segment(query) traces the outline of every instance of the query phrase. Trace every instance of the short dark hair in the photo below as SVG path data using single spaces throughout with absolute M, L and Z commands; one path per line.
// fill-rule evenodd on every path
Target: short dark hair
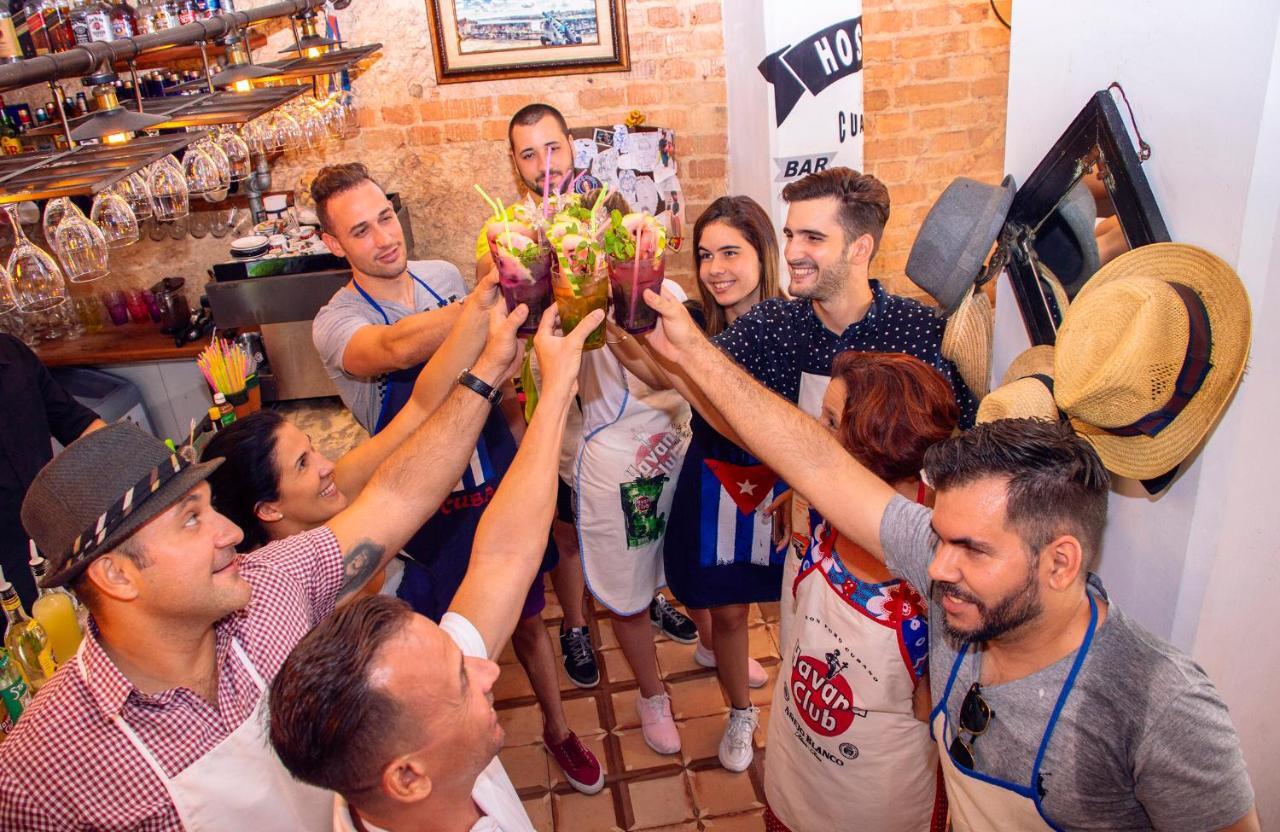
M 69 583 L 78 600 L 91 612 L 101 616 L 100 597 L 89 575 L 89 569 L 84 569 Z M 146 568 L 151 565 L 151 561 L 146 555 L 145 548 L 139 540 L 136 532 L 115 547 L 114 551 L 122 555 L 140 569 Z
M 951 436 L 958 422 L 959 412 L 951 386 L 938 371 L 916 358 L 907 354 L 846 351 L 836 356 L 832 366 L 832 378 L 842 380 L 848 388 L 840 420 L 839 433 L 842 444 L 857 460 L 883 480 L 892 484 L 918 476 L 929 447 Z
M 695 222 L 693 234 L 693 249 L 696 265 L 700 262 L 698 253 L 702 236 L 707 226 L 715 222 L 721 222 L 737 230 L 754 249 L 760 265 L 760 300 L 782 296 L 778 278 L 778 245 L 773 224 L 765 210 L 749 196 L 722 196 L 714 201 Z M 707 335 L 716 336 L 729 325 L 724 310 L 700 278 L 697 283 L 704 311 Z
M 310 193 L 322 229 L 330 234 L 334 233 L 327 210 L 327 203 L 335 197 L 367 181 L 377 184 L 363 163 L 353 162 L 324 166 L 318 171 L 310 185 Z
M 569 129 L 565 119 L 558 109 L 545 103 L 536 102 L 523 106 L 511 117 L 508 127 L 509 144 L 511 143 L 514 126 L 530 126 L 549 116 L 555 120 L 565 135 L 569 135 Z
M 322 621 L 294 647 L 272 682 L 269 695 L 270 740 L 281 761 L 295 778 L 350 798 L 376 786 L 386 763 L 404 748 L 416 746 L 417 726 L 402 724 L 399 705 L 390 694 L 370 684 L 369 675 L 380 649 L 406 625 L 413 613 L 404 600 L 378 595 L 359 600 Z
M 986 477 L 1007 478 L 1006 524 L 1015 529 L 1033 557 L 1060 534 L 1073 534 L 1082 545 L 1085 572 L 1093 569 L 1097 562 L 1106 521 L 1110 477 L 1093 447 L 1074 432 L 1068 422 L 1027 418 L 997 420 L 982 424 L 931 447 L 925 456 L 925 470 L 932 486 L 940 491 L 963 486 Z
M 890 199 L 887 187 L 875 176 L 859 172 L 847 167 L 834 167 L 810 174 L 785 186 L 782 191 L 783 198 L 787 203 L 833 198 L 838 202 L 837 218 L 844 232 L 846 245 L 864 234 L 870 234 L 873 239 L 873 255 L 878 248 L 883 231 L 890 214 Z
M 278 432 L 286 418 L 274 410 L 259 410 L 221 430 L 212 436 L 202 452 L 202 461 L 223 457 L 224 463 L 209 476 L 213 507 L 240 527 L 244 534 L 243 551 L 251 551 L 267 543 L 271 538 L 257 514 L 258 503 L 279 499 L 280 468 L 277 456 Z

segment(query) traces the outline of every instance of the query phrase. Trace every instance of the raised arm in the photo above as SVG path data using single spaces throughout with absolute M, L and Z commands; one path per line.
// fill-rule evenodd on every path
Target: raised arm
M 742 440 L 741 445 L 755 455 L 811 502 L 839 531 L 871 553 L 882 558 L 879 531 L 882 516 L 894 490 L 851 457 L 819 423 L 754 379 L 706 338 L 674 296 L 646 291 L 645 298 L 663 317 L 663 330 L 650 335 L 649 345 L 666 363 L 678 367 L 697 383 L 704 396 Z
M 478 526 L 467 573 L 449 608 L 468 619 L 483 637 L 489 657 L 494 657 L 514 632 L 523 600 L 536 575 L 548 541 L 557 490 L 558 466 L 567 412 L 576 391 L 583 343 L 605 314 L 596 309 L 565 337 L 552 335 L 554 315 L 544 313 L 534 344 L 543 376 L 539 402 L 517 454 Z
M 472 390 L 457 384 L 438 408 L 377 468 L 370 480 L 354 502 L 328 522 L 343 554 L 344 581 L 338 599 L 360 589 L 408 540 L 432 516 L 464 472 L 491 407 L 488 401 Z M 527 307 L 521 305 L 508 317 L 496 305 L 490 314 L 503 317 L 503 321 L 470 371 L 491 386 L 499 386 L 509 373 L 519 351 L 514 332 L 527 315 Z
M 339 459 L 335 465 L 334 478 L 341 492 L 351 498 L 361 491 L 377 467 L 418 428 L 446 397 L 461 371 L 475 363 L 485 344 L 490 324 L 499 327 L 506 322 L 504 318 L 491 317 L 490 312 L 499 299 L 496 278 L 481 281 L 460 306 L 461 312 L 447 337 L 419 375 L 410 399 L 385 428 Z
M 362 377 L 375 377 L 394 370 L 408 368 L 425 361 L 439 348 L 462 313 L 462 305 L 454 303 L 437 309 L 411 314 L 392 324 L 370 324 L 357 330 L 347 343 L 342 356 L 342 368 L 351 375 Z

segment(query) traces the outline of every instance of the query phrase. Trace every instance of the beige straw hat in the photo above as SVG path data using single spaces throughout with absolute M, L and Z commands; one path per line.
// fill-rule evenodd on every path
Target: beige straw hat
M 1126 252 L 1100 269 L 1074 299 L 1058 332 L 1055 354 L 1055 398 L 1080 435 L 1092 443 L 1109 471 L 1141 480 L 1166 473 L 1183 461 L 1205 437 L 1230 398 L 1246 366 L 1251 334 L 1251 309 L 1243 284 L 1228 264 L 1207 251 L 1185 244 L 1159 243 Z
M 981 399 L 990 390 L 989 381 L 993 336 L 994 314 L 992 306 L 986 294 L 979 289 L 970 291 L 953 314 L 947 320 L 941 345 L 941 354 L 955 364 L 965 384 L 977 399 Z
M 1053 301 L 1056 305 L 1060 315 L 1064 315 L 1069 306 L 1070 302 L 1065 289 L 1054 273 L 1043 262 L 1037 263 L 1037 269 L 1041 286 L 1048 285 Z
M 1008 418 L 1034 418 L 1055 421 L 1061 418 L 1053 393 L 1053 346 L 1042 345 L 1033 347 L 1016 357 L 1005 374 L 1000 386 L 989 393 L 981 400 L 976 419 L 979 424 Z

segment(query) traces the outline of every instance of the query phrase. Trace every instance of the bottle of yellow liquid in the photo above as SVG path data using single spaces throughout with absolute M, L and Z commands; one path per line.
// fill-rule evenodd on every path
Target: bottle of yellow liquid
M 68 661 L 75 655 L 83 635 L 77 616 L 76 603 L 71 593 L 62 587 L 49 589 L 40 587 L 38 596 L 32 606 L 32 616 L 44 629 L 48 636 L 55 663 L 59 666 Z M 34 541 L 30 541 L 31 558 L 29 562 L 38 587 L 45 574 L 47 563 L 38 553 Z
M 18 666 L 32 691 L 39 691 L 56 670 L 47 635 L 42 626 L 26 614 L 16 591 L 0 570 L 0 606 L 3 610 L 7 620 L 4 646 Z

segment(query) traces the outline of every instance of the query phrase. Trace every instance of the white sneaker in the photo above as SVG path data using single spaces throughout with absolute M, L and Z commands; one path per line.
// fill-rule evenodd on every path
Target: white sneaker
M 753 658 L 748 658 L 748 682 L 749 688 L 756 689 L 764 687 L 767 683 L 768 679 L 766 672 L 761 664 Z M 694 657 L 695 663 L 706 668 L 717 668 L 717 662 L 714 650 L 705 647 L 700 640 L 695 650 Z
M 753 758 L 753 734 L 758 722 L 759 709 L 753 706 L 745 710 L 731 709 L 728 723 L 719 745 L 718 755 L 723 768 L 733 772 L 743 772 L 750 766 Z
M 670 755 L 678 753 L 681 748 L 680 736 L 675 722 L 673 718 L 669 696 L 664 693 L 647 698 L 637 695 L 636 708 L 641 722 L 643 738 L 652 750 L 659 754 Z

